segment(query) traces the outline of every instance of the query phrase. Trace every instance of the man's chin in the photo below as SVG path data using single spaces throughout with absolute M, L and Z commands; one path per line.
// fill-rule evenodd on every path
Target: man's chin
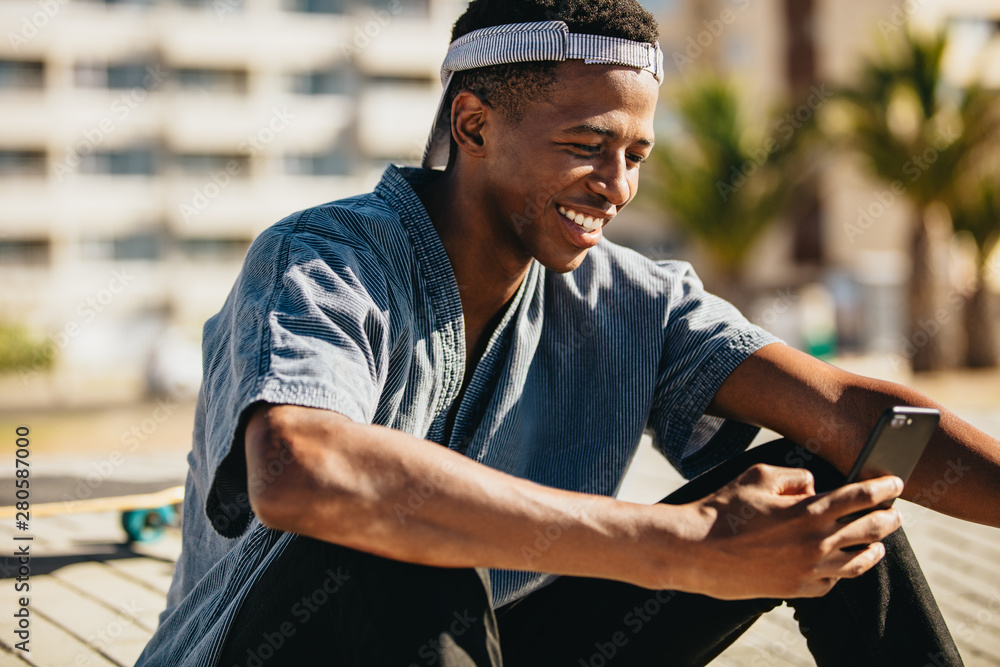
M 571 272 L 580 266 L 590 250 L 584 249 L 577 254 L 569 258 L 564 257 L 560 258 L 535 258 L 549 271 L 562 274 Z

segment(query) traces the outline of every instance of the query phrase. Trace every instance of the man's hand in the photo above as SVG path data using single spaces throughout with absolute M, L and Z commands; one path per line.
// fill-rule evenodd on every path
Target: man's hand
M 900 516 L 894 509 L 873 511 L 847 524 L 837 521 L 842 517 L 898 497 L 904 487 L 897 477 L 884 477 L 844 486 L 828 493 L 815 494 L 811 472 L 801 469 L 776 467 L 761 464 L 753 467 L 719 491 L 686 507 L 697 514 L 705 527 L 702 539 L 693 541 L 684 588 L 722 599 L 819 597 L 827 593 L 839 579 L 857 577 L 872 568 L 886 553 L 880 541 L 900 526 Z M 861 545 L 862 550 L 846 551 L 842 549 Z
M 846 372 L 785 345 L 777 343 L 762 347 L 737 367 L 721 386 L 707 413 L 768 428 L 803 446 L 807 454 L 820 456 L 846 475 L 857 458 L 871 430 L 886 409 L 896 404 L 937 408 L 941 413 L 940 425 L 906 484 L 904 498 L 952 516 L 1000 528 L 1000 440 L 975 428 L 926 396 L 904 386 Z

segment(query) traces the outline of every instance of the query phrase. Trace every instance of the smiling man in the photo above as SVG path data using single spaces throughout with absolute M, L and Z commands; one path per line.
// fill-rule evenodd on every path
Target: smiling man
M 843 479 L 880 412 L 894 404 L 934 405 L 929 399 L 900 386 L 851 375 L 788 348 L 703 288 L 687 263 L 652 261 L 602 239 L 603 229 L 636 194 L 639 167 L 653 146 L 653 116 L 663 69 L 655 22 L 637 3 L 606 0 L 475 0 L 456 24 L 443 71 L 445 91 L 421 170 L 390 167 L 373 193 L 298 212 L 257 238 L 225 307 L 205 327 L 204 370 L 185 506 L 183 551 L 160 627 L 138 662 L 142 665 L 501 665 L 706 665 L 767 610 L 789 599 L 819 665 L 950 665 L 962 663 L 892 510 L 876 510 L 845 524 L 837 519 L 901 495 L 902 483 L 892 476 L 844 486 Z M 940 427 L 903 496 L 917 498 L 960 461 L 964 476 L 933 507 L 970 520 L 1000 525 L 1000 443 L 944 411 Z M 646 428 L 659 449 L 692 482 L 653 507 L 613 499 Z M 743 452 L 760 425 L 790 438 Z

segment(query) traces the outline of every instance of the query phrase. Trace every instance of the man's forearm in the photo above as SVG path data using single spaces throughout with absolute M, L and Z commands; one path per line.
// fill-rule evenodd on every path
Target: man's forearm
M 938 408 L 942 414 L 941 423 L 906 486 L 902 497 L 959 518 L 1000 528 L 1000 441 L 963 421 L 943 406 L 917 391 L 901 385 L 848 373 L 781 344 L 764 347 L 750 357 L 733 372 L 720 389 L 712 406 L 714 414 L 768 427 L 803 446 L 803 455 L 819 455 L 847 474 L 882 412 L 893 405 L 907 405 Z
M 670 572 L 666 556 L 671 549 L 671 529 L 683 531 L 689 508 L 662 506 L 656 509 L 599 496 L 556 490 L 499 472 L 438 445 L 380 426 L 360 425 L 326 411 L 280 406 L 253 415 L 246 430 L 246 444 L 249 479 L 256 479 L 254 471 L 282 461 L 282 471 L 271 485 L 250 484 L 252 507 L 266 525 L 396 559 L 443 567 L 485 566 L 617 579 L 666 587 L 683 586 Z M 640 571 L 651 559 L 640 553 L 653 547 L 650 541 L 658 543 L 663 563 L 656 573 Z M 655 540 L 642 540 L 651 522 L 657 524 Z
M 1000 528 L 1000 441 L 968 424 L 946 408 L 914 390 L 889 383 L 882 389 L 896 400 L 895 404 L 905 404 L 938 408 L 941 412 L 941 422 L 909 480 L 902 497 L 908 500 L 959 518 Z

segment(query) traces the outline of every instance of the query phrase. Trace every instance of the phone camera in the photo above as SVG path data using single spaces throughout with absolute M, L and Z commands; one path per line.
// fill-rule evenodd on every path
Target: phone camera
M 905 417 L 907 416 L 900 415 L 893 417 L 889 425 L 894 428 L 898 428 L 912 423 L 912 419 Z

